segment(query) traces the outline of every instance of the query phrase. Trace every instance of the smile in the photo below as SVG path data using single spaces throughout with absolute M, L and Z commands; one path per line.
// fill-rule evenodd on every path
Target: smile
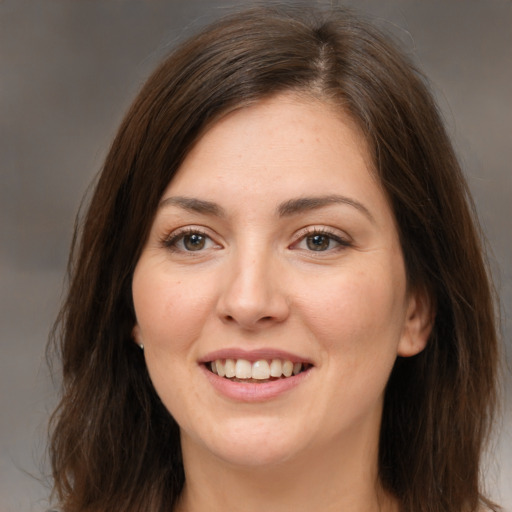
M 309 363 L 295 362 L 285 359 L 274 358 L 269 360 L 265 359 L 260 359 L 253 362 L 246 359 L 228 359 L 217 359 L 206 363 L 206 367 L 213 373 L 221 377 L 238 382 L 259 382 L 257 383 L 270 382 L 279 379 L 289 378 L 307 370 L 311 366 Z

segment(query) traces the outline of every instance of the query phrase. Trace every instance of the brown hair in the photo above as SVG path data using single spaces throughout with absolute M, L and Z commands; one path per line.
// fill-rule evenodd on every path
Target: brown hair
M 377 173 L 397 220 L 409 285 L 427 290 L 436 306 L 435 324 L 427 348 L 415 357 L 398 359 L 387 387 L 381 431 L 379 470 L 383 486 L 399 499 L 403 511 L 473 511 L 483 504 L 494 506 L 480 494 L 479 477 L 480 457 L 492 419 L 495 402 L 497 340 L 492 294 L 470 195 L 437 109 L 418 71 L 377 28 L 343 8 L 327 13 L 275 7 L 251 9 L 222 19 L 180 46 L 150 77 L 127 114 L 112 145 L 82 225 L 77 227 L 69 267 L 70 289 L 53 333 L 63 364 L 63 397 L 52 419 L 51 456 L 55 484 L 54 492 L 65 512 L 121 510 L 129 512 L 170 510 L 179 496 L 184 482 L 178 426 L 160 401 L 151 384 L 141 353 L 130 337 L 135 320 L 131 294 L 131 278 L 162 193 L 203 130 L 225 113 L 282 91 L 311 94 L 340 106 L 353 117 L 367 138 Z

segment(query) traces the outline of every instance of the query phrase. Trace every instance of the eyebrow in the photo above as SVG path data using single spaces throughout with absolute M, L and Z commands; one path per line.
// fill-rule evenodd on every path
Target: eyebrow
M 340 195 L 333 194 L 323 196 L 303 197 L 289 200 L 283 203 L 278 207 L 277 212 L 280 217 L 290 216 L 305 211 L 318 209 L 333 204 L 343 204 L 353 207 L 365 215 L 368 219 L 374 223 L 375 219 L 368 209 L 361 203 L 354 199 Z
M 159 205 L 159 209 L 167 206 L 174 205 L 186 210 L 197 213 L 211 215 L 219 217 L 225 217 L 225 213 L 224 209 L 214 202 L 193 198 L 178 196 L 174 196 L 162 200 Z
M 278 217 L 286 217 L 295 215 L 302 212 L 318 209 L 334 204 L 341 204 L 353 207 L 365 215 L 372 222 L 376 221 L 368 209 L 363 204 L 356 200 L 342 195 L 332 194 L 333 195 L 302 197 L 288 200 L 280 204 L 276 210 Z M 158 206 L 161 208 L 173 205 L 192 212 L 220 217 L 226 217 L 226 212 L 221 206 L 213 202 L 190 197 L 174 196 L 162 200 Z

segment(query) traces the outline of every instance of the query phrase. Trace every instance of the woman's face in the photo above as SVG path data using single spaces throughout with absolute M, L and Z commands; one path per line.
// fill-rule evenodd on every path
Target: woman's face
M 137 321 L 133 338 L 143 344 L 147 367 L 157 393 L 181 428 L 183 453 L 210 454 L 232 463 L 251 466 L 286 461 L 321 450 L 356 453 L 376 447 L 384 389 L 397 355 L 410 356 L 423 349 L 428 333 L 425 308 L 416 296 L 407 292 L 405 269 L 394 220 L 385 196 L 373 174 L 364 140 L 348 117 L 317 101 L 308 101 L 289 95 L 280 95 L 231 113 L 218 122 L 199 140 L 163 194 L 150 234 L 134 273 L 133 296 Z

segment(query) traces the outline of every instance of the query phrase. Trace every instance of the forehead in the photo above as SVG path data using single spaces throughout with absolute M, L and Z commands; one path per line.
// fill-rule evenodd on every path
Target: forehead
M 376 177 L 364 137 L 350 117 L 317 100 L 307 101 L 286 95 L 281 95 L 230 113 L 211 126 L 198 141 L 186 158 L 161 198 L 159 210 L 164 217 L 177 216 L 181 221 L 200 222 L 206 218 L 216 217 L 228 226 L 246 228 L 251 226 L 280 231 L 281 219 L 328 223 L 338 221 L 357 223 L 363 219 L 373 225 L 372 231 L 389 235 L 389 241 L 397 238 L 397 224 L 386 195 Z
M 219 184 L 238 184 L 253 191 L 289 187 L 291 192 L 300 192 L 300 187 L 315 182 L 323 191 L 335 182 L 340 186 L 352 177 L 364 181 L 371 181 L 376 187 L 372 162 L 365 138 L 353 120 L 339 108 L 319 100 L 288 93 L 278 95 L 228 113 L 216 122 L 201 136 L 180 167 L 168 188 L 176 192 L 191 187 L 206 193 Z

